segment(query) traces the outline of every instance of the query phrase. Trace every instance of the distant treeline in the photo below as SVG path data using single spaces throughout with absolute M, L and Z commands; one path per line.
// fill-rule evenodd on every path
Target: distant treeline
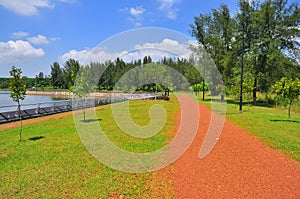
M 38 73 L 35 78 L 29 78 L 24 76 L 23 80 L 26 85 L 27 89 L 60 89 L 71 90 L 74 85 L 76 77 L 81 67 L 87 67 L 89 71 L 89 80 L 96 80 L 99 82 L 94 82 L 94 84 L 98 90 L 105 90 L 109 91 L 114 89 L 115 85 L 125 73 L 139 66 L 143 66 L 152 63 L 152 58 L 149 56 L 147 56 L 142 59 L 130 62 L 131 63 L 125 63 L 122 59 L 118 58 L 114 61 L 109 61 L 104 63 L 92 62 L 86 66 L 82 66 L 78 60 L 70 59 L 65 62 L 62 67 L 58 62 L 54 62 L 51 66 L 51 75 L 46 75 L 42 72 Z M 169 67 L 173 69 L 186 78 L 190 85 L 196 84 L 202 81 L 202 77 L 199 72 L 195 69 L 194 65 L 185 59 L 180 59 L 164 58 L 160 61 L 156 62 L 156 64 L 164 65 Z M 0 78 L 0 89 L 7 89 L 9 86 L 9 78 Z M 168 79 L 170 74 L 167 74 L 166 71 L 158 71 L 158 75 L 162 78 Z M 144 85 L 139 88 L 136 88 L 136 90 L 148 90 L 155 85 Z M 161 76 L 166 74 L 166 77 Z M 177 89 L 182 89 L 177 86 Z

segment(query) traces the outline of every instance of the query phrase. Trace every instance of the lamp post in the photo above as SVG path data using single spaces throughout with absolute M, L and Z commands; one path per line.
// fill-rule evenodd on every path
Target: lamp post
M 204 69 L 203 79 L 202 86 L 202 99 L 204 102 L 205 98 L 205 66 Z
M 242 25 L 242 58 L 241 69 L 240 84 L 240 106 L 239 110 L 241 115 L 243 112 L 242 105 L 243 107 L 243 79 L 244 63 L 244 46 L 245 48 L 244 40 L 245 24 L 245 22 L 243 22 Z

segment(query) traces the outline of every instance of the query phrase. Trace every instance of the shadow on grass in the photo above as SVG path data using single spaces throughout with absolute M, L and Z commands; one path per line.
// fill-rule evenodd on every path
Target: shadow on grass
M 29 138 L 30 141 L 35 141 L 46 138 L 43 136 L 36 136 L 34 137 Z
M 89 123 L 93 122 L 102 121 L 102 119 L 85 119 L 87 120 L 82 120 L 79 122 Z
M 287 122 L 296 123 L 300 123 L 299 121 L 291 120 L 269 120 L 272 122 Z
M 243 102 L 243 106 L 250 105 L 248 106 L 253 106 L 266 107 L 271 108 L 275 107 L 275 104 L 271 103 L 266 102 L 268 101 L 257 100 L 256 105 L 253 105 L 253 102 L 249 101 Z M 239 101 L 228 99 L 225 101 L 229 104 L 232 104 L 239 105 Z

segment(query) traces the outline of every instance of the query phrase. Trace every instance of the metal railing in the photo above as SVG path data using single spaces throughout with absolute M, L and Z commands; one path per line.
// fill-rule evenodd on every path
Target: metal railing
M 156 96 L 148 94 L 137 95 L 133 95 L 129 94 L 122 96 L 109 96 L 98 98 L 77 99 L 69 100 L 64 100 L 47 102 L 39 103 L 25 104 L 21 104 L 21 115 L 22 119 L 28 119 L 43 116 L 55 114 L 65 112 L 86 108 L 116 103 L 125 101 L 129 100 L 133 100 L 154 99 Z M 0 106 L 0 123 L 4 123 L 16 121 L 20 119 L 19 115 L 18 106 L 16 105 L 10 105 L 8 106 Z M 1 111 L 8 108 L 15 108 L 15 111 L 7 111 L 3 112 Z M 160 99 L 160 96 L 158 96 L 157 99 Z

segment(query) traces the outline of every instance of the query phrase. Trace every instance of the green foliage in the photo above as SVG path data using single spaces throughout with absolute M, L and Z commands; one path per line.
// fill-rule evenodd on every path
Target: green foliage
M 89 94 L 92 89 L 92 84 L 91 86 L 88 74 L 88 67 L 81 66 L 79 71 L 77 75 L 76 74 L 75 84 L 73 88 L 72 86 L 72 91 L 74 94 L 80 98 L 83 98 L 84 105 L 83 106 L 84 122 L 85 120 L 85 99 Z
M 202 82 L 201 83 L 195 84 L 190 87 L 189 90 L 193 91 L 197 94 L 196 95 L 200 92 L 207 91 L 208 89 L 208 88 L 207 84 L 206 84 Z
M 21 76 L 22 70 L 13 66 L 10 72 L 10 76 L 11 76 L 10 80 L 10 84 L 9 89 L 11 91 L 11 95 L 10 96 L 13 100 L 14 101 L 19 103 L 20 101 L 25 99 L 26 91 L 26 86 L 23 82 Z
M 73 89 L 74 94 L 81 98 L 83 97 L 87 97 L 91 90 L 92 90 L 88 75 L 88 69 L 87 67 L 81 66 L 76 78 L 75 83 L 75 85 Z
M 54 62 L 51 66 L 51 79 L 50 77 L 51 85 L 55 88 L 61 88 L 63 84 L 63 78 L 62 71 L 58 62 Z
M 9 78 L 0 78 L 0 89 L 8 89 L 9 87 Z
M 244 72 L 249 76 L 246 83 L 247 91 L 250 93 L 251 86 L 253 90 L 253 100 L 255 101 L 257 91 L 267 92 L 272 84 L 284 77 L 300 77 L 299 71 L 300 67 L 299 60 L 299 53 L 299 43 L 294 39 L 300 37 L 299 20 L 300 7 L 295 3 L 290 3 L 286 0 L 264 1 L 255 1 L 239 0 L 239 12 L 232 17 L 227 6 L 223 5 L 218 9 L 213 9 L 209 14 L 201 14 L 194 18 L 194 24 L 191 25 L 191 33 L 203 46 L 206 51 L 210 54 L 218 68 L 223 78 L 226 87 L 230 87 L 239 84 L 240 68 L 242 60 L 242 54 L 244 54 Z M 251 83 L 254 85 L 247 85 Z
M 298 97 L 300 94 L 300 81 L 298 78 L 292 79 L 290 79 L 283 77 L 281 80 L 273 85 L 271 90 L 272 92 L 286 100 L 287 100 L 288 106 L 288 118 L 290 118 L 290 111 L 291 107 L 298 98 Z

